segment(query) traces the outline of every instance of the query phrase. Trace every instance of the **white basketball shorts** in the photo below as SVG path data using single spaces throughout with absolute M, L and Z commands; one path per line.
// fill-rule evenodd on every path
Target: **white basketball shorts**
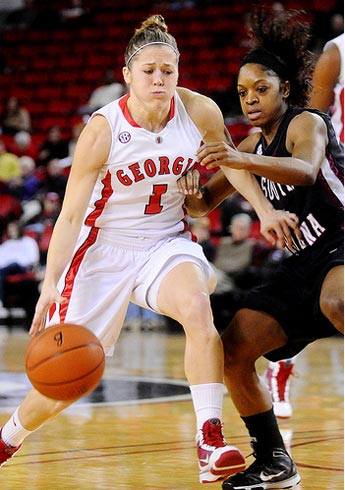
M 58 289 L 67 302 L 54 305 L 49 312 L 47 324 L 49 326 L 62 322 L 82 325 L 90 329 L 100 340 L 107 356 L 112 354 L 124 321 L 129 301 L 161 313 L 157 306 L 157 297 L 160 284 L 167 273 L 178 264 L 184 262 L 194 262 L 203 269 L 207 277 L 210 294 L 214 290 L 216 282 L 215 275 L 204 254 L 201 246 L 188 238 L 189 234 L 163 238 L 158 240 L 141 237 L 124 237 L 101 229 L 83 227 L 72 260 L 64 272 L 58 284 Z

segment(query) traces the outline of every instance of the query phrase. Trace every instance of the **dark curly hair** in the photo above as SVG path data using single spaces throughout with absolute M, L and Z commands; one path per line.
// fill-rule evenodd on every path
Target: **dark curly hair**
M 265 7 L 255 7 L 249 14 L 248 20 L 251 38 L 252 49 L 242 60 L 241 66 L 252 61 L 251 56 L 255 52 L 264 53 L 262 64 L 268 69 L 272 69 L 282 81 L 289 80 L 290 84 L 289 104 L 302 107 L 307 106 L 310 92 L 314 59 L 313 55 L 308 49 L 311 36 L 310 24 L 304 19 L 305 12 L 293 10 L 270 10 Z M 268 54 L 272 60 L 271 64 L 266 64 Z

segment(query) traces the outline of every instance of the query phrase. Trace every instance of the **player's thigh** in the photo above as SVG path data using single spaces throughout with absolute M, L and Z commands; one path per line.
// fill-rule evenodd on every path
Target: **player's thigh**
M 178 263 L 165 275 L 160 284 L 157 297 L 157 303 L 159 310 L 183 323 L 184 318 L 190 315 L 197 317 L 200 315 L 211 314 L 210 299 L 209 300 L 210 290 L 208 280 L 202 265 L 194 261 L 190 261 L 186 261 Z

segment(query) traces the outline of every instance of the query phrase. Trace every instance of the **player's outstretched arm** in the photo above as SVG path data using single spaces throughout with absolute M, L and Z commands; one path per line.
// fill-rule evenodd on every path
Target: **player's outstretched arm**
M 101 116 L 95 116 L 84 129 L 78 141 L 66 189 L 63 205 L 53 231 L 48 250 L 46 270 L 40 296 L 29 333 L 32 337 L 45 327 L 46 315 L 52 305 L 56 302 L 60 303 L 64 301 L 56 288 L 60 277 L 72 256 L 95 182 L 101 168 L 108 156 L 111 138 L 110 128 L 106 120 Z

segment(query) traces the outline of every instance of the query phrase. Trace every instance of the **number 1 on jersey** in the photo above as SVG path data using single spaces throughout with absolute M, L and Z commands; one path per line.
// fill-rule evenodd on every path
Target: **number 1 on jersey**
M 161 203 L 161 196 L 167 192 L 167 184 L 160 184 L 158 185 L 153 185 L 153 190 L 151 196 L 150 194 L 149 202 L 145 207 L 145 214 L 158 214 L 162 211 L 163 207 Z

